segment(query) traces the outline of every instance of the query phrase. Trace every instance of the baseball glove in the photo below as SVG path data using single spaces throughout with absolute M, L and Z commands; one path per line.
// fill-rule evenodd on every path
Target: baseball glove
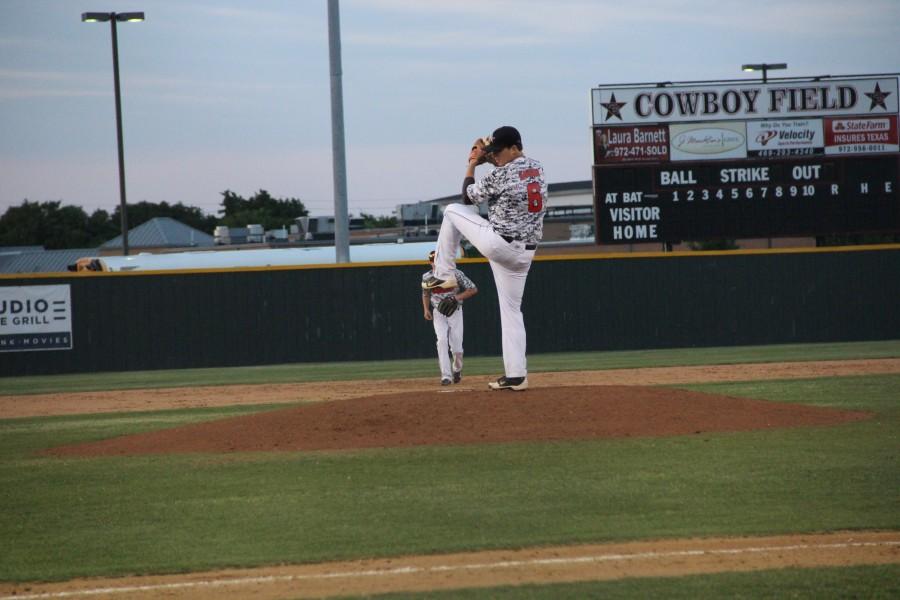
M 481 150 L 486 146 L 489 141 L 489 137 L 479 137 L 473 142 L 472 151 L 473 155 L 476 149 Z M 483 153 L 477 160 L 475 164 L 478 165 L 484 164 L 485 162 L 489 162 L 489 155 Z
M 448 296 L 440 301 L 437 307 L 438 312 L 447 317 L 449 317 L 453 315 L 459 307 L 459 301 L 453 296 Z

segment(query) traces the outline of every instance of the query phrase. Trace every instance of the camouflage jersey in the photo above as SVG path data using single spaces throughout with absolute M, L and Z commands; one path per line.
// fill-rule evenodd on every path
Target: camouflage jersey
M 473 184 L 467 186 L 466 193 L 475 204 L 488 203 L 488 219 L 495 231 L 499 234 L 529 243 L 538 243 L 542 238 L 542 224 L 546 210 L 547 188 L 541 163 L 525 156 L 521 156 L 501 167 L 498 167 Z
M 451 289 L 443 288 L 435 288 L 431 290 L 431 299 L 430 297 L 431 306 L 436 308 L 441 300 L 453 294 L 462 293 L 464 290 L 477 287 L 461 270 L 457 269 L 453 271 L 459 286 Z M 433 276 L 433 271 L 429 270 L 421 276 L 423 281 Z M 462 300 L 459 305 L 462 306 Z

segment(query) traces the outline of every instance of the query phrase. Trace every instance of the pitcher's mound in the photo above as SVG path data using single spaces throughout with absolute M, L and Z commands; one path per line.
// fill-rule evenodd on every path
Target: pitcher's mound
M 811 426 L 827 426 L 870 418 L 870 413 L 731 397 L 666 388 L 631 386 L 583 386 L 533 389 L 525 392 L 474 391 L 470 388 L 454 386 L 441 391 L 392 394 L 316 403 L 94 442 L 51 449 L 45 453 L 58 456 L 131 455 L 158 453 L 339 450 L 350 449 L 605 438 L 690 435 L 703 433 Z

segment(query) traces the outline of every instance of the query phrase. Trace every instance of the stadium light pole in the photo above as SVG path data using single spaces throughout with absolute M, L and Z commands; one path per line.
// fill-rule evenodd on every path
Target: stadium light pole
M 111 27 L 116 118 L 120 201 L 120 219 L 123 249 L 123 255 L 129 255 L 126 189 L 124 167 L 124 158 L 119 67 L 117 43 L 117 22 L 139 22 L 145 20 L 144 12 L 128 12 L 124 13 L 108 12 L 86 12 L 81 15 L 82 22 L 90 23 L 110 21 Z
M 349 263 L 349 225 L 343 108 L 341 52 L 339 6 L 338 0 L 327 0 L 330 74 L 333 171 L 335 223 L 335 243 L 336 263 Z
M 762 71 L 762 82 L 767 84 L 767 72 L 770 70 L 782 70 L 787 68 L 787 63 L 756 63 L 754 64 L 746 64 L 742 65 L 742 70 L 746 72 Z

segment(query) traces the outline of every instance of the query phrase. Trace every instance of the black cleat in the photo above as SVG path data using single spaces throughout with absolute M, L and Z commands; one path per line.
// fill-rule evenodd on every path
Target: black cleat
M 441 385 L 443 386 L 447 386 L 451 385 L 451 380 L 446 378 L 445 378 L 441 380 Z
M 515 391 L 522 391 L 528 389 L 528 382 L 527 377 L 521 377 L 509 378 L 505 376 L 501 376 L 496 382 L 489 382 L 489 387 L 493 390 L 503 390 L 507 389 Z
M 461 371 L 457 371 L 453 373 L 453 383 L 456 384 L 460 383 L 461 379 Z

